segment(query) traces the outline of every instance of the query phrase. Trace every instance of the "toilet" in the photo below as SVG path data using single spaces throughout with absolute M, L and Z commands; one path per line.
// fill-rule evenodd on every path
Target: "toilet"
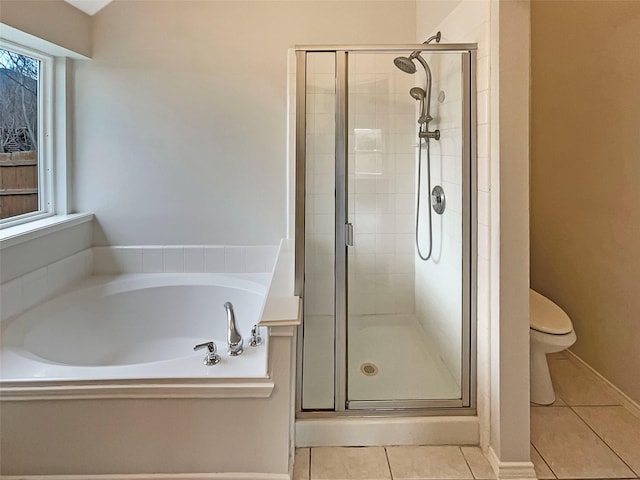
M 546 356 L 548 354 L 562 351 L 574 344 L 577 338 L 571 321 L 567 314 L 557 305 L 547 298 L 530 288 L 530 398 L 533 403 L 544 405 L 551 405 L 555 400 L 555 394 L 552 383 Z

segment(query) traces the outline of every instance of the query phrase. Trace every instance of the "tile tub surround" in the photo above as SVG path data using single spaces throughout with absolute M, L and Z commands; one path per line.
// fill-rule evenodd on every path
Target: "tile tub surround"
M 634 479 L 640 477 L 640 417 L 623 405 L 623 399 L 601 379 L 569 353 L 561 352 L 548 357 L 553 382 L 556 389 L 556 401 L 551 407 L 531 406 L 531 457 L 539 479 L 573 479 L 592 478 L 600 479 L 617 478 Z
M 274 245 L 254 246 L 222 246 L 214 245 L 158 246 L 121 246 L 93 247 L 93 274 L 131 273 L 268 273 L 272 272 L 279 247 Z
M 16 315 L 44 300 L 58 294 L 92 273 L 93 255 L 92 249 L 87 249 L 16 278 L 4 283 L 0 284 L 0 320 Z
M 90 248 L 6 282 L 0 284 L 0 319 L 4 319 L 20 313 L 48 298 L 52 297 L 91 274 L 97 275 L 127 273 L 272 273 L 279 246 L 266 246 L 118 246 Z

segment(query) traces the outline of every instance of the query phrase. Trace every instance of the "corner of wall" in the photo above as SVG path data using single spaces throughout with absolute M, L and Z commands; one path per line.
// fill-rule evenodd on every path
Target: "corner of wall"
M 74 56 L 82 58 L 90 58 L 92 54 L 92 17 L 78 10 L 62 0 L 32 0 L 27 2 L 18 0 L 3 0 L 0 21 L 3 25 L 2 37 L 57 56 Z

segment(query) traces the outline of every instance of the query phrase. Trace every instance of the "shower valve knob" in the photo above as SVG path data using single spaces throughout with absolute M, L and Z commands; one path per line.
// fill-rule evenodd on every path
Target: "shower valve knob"
M 433 189 L 431 193 L 431 203 L 432 207 L 437 214 L 443 214 L 445 207 L 445 196 L 443 188 L 439 185 L 436 185 Z

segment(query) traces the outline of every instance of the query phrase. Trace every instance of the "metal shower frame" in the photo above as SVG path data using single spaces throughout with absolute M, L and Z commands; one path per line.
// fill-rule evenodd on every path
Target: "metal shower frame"
M 306 61 L 308 53 L 334 53 L 336 61 L 335 177 L 337 197 L 335 221 L 335 323 L 334 410 L 302 410 L 302 373 L 304 322 L 298 327 L 296 387 L 296 418 L 318 418 L 342 416 L 397 416 L 476 415 L 476 380 L 477 376 L 476 357 L 477 249 L 477 156 L 476 111 L 476 56 L 477 44 L 406 44 L 401 45 L 304 45 L 295 47 L 296 65 L 295 212 L 295 294 L 304 298 L 305 249 L 306 112 Z M 347 401 L 347 340 L 346 336 L 347 316 L 347 232 L 348 86 L 348 57 L 350 53 L 405 53 L 417 50 L 422 53 L 459 53 L 461 57 L 463 107 L 463 180 L 462 191 L 463 213 L 463 251 L 462 314 L 463 318 L 462 345 L 462 394 L 460 399 L 434 400 L 393 400 Z

